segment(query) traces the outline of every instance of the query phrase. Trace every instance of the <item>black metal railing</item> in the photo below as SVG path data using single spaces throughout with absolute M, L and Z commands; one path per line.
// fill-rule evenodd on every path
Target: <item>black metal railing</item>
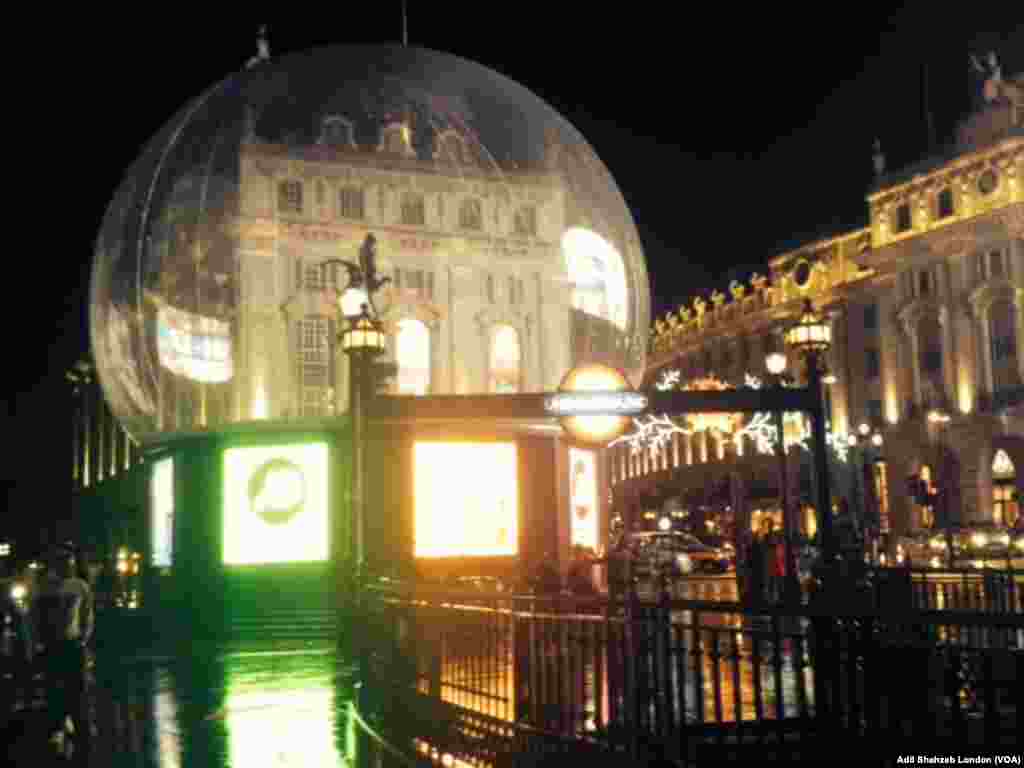
M 771 743 L 828 738 L 838 733 L 865 738 L 883 734 L 921 738 L 954 738 L 966 744 L 1013 744 L 1024 727 L 1019 677 L 1024 670 L 1024 618 L 1018 613 L 893 608 L 826 611 L 809 607 L 746 609 L 738 603 L 670 599 L 666 595 L 654 602 L 448 593 L 424 588 L 370 589 L 369 598 L 379 629 L 392 640 L 375 644 L 395 655 L 379 654 L 374 673 L 385 687 L 403 662 L 409 669 L 407 693 L 434 701 L 461 735 L 432 734 L 433 743 L 447 738 L 449 753 L 497 756 L 540 744 L 620 751 L 634 757 L 657 754 L 685 763 L 702 743 Z

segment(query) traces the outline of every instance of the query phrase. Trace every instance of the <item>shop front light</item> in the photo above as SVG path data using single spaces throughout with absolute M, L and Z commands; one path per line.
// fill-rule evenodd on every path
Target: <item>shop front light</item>
M 940 537 L 935 537 L 930 540 L 930 547 L 934 550 L 943 551 L 947 549 L 947 542 Z
M 987 546 L 988 542 L 988 536 L 984 533 L 973 533 L 971 537 L 971 542 L 974 547 L 981 548 Z
M 941 567 L 941 561 L 939 557 L 935 556 L 931 558 L 930 563 L 931 567 L 936 569 Z

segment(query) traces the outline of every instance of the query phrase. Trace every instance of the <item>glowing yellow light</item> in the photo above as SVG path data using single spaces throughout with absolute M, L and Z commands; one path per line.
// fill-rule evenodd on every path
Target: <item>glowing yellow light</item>
M 988 542 L 988 538 L 986 534 L 982 533 L 974 533 L 971 537 L 971 541 L 973 546 L 981 548 L 987 546 Z
M 258 376 L 255 383 L 255 390 L 252 405 L 252 410 L 251 417 L 254 419 L 264 419 L 268 417 L 268 402 L 266 390 L 262 376 Z
M 661 517 L 658 523 L 658 526 L 661 531 L 668 531 L 671 527 L 671 522 L 670 518 L 666 517 Z
M 560 422 L 571 435 L 582 442 L 594 445 L 606 444 L 624 433 L 630 426 L 632 417 L 617 415 L 585 415 L 563 417 Z M 559 387 L 560 392 L 625 392 L 631 389 L 629 382 L 622 372 L 607 366 L 595 364 L 576 367 L 568 373 Z
M 122 560 L 119 560 L 116 567 L 117 571 L 122 574 L 126 573 L 128 569 L 128 565 L 126 561 Z
M 930 545 L 932 549 L 939 550 L 945 550 L 947 547 L 947 543 L 941 537 L 937 537 L 930 540 Z
M 518 496 L 517 451 L 514 443 L 459 443 L 417 442 L 414 447 L 415 529 L 415 555 L 419 557 L 512 556 L 518 552 Z
M 973 567 L 978 568 L 980 569 L 985 567 L 985 565 L 984 561 L 980 560 L 973 560 L 972 563 Z
M 941 567 L 941 561 L 939 557 L 932 557 L 930 563 L 931 567 L 936 568 Z
M 15 583 L 11 589 L 11 598 L 15 601 L 20 601 L 26 599 L 28 592 L 27 587 L 21 583 Z
M 694 431 L 709 431 L 726 435 L 733 433 L 742 420 L 742 414 L 736 413 L 699 413 L 695 414 L 689 414 L 685 417 Z M 713 377 L 706 377 L 692 381 L 683 388 L 688 391 L 725 391 L 731 389 L 729 385 Z M 720 458 L 723 446 L 719 446 Z
M 885 566 L 887 562 L 887 557 L 886 553 L 881 553 L 879 556 L 879 562 L 881 566 Z
M 1024 538 L 1020 538 L 1022 539 L 1018 539 L 1015 543 L 1015 547 L 1020 550 L 1024 551 Z

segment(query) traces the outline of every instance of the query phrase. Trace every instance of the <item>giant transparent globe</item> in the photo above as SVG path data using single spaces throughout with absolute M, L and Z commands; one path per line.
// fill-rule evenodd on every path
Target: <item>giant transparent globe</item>
M 347 362 L 336 336 L 345 326 L 351 265 L 372 266 L 389 281 L 369 299 L 389 338 L 386 358 L 398 364 L 391 391 L 402 396 L 554 391 L 570 367 L 589 361 L 621 367 L 636 384 L 643 369 L 650 310 L 648 276 L 634 221 L 609 172 L 577 130 L 526 88 L 482 66 L 450 55 L 408 47 L 329 47 L 261 62 L 223 79 L 184 107 L 147 145 L 114 194 L 98 237 L 91 286 L 91 332 L 94 357 L 106 398 L 128 431 L 141 443 L 245 422 L 321 420 L 343 415 L 347 404 Z

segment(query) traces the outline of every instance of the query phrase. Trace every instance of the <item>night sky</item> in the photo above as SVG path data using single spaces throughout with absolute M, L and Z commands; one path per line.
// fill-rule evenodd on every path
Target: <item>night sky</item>
M 423 3 L 410 1 L 409 44 L 456 54 L 490 67 L 530 88 L 579 128 L 611 171 L 632 211 L 648 261 L 655 315 L 765 267 L 769 257 L 809 239 L 866 224 L 865 194 L 872 179 L 872 142 L 878 136 L 893 168 L 921 159 L 928 149 L 922 82 L 925 68 L 936 136 L 946 141 L 972 101 L 968 54 L 997 50 L 1005 75 L 1024 70 L 1024 11 L 968 19 L 931 1 L 878 12 L 858 3 L 783 11 L 778 3 L 752 9 L 725 3 L 719 13 L 704 5 L 637 3 L 599 11 L 597 3 Z M 16 239 L 29 250 L 7 254 L 14 289 L 9 305 L 16 321 L 4 384 L 8 431 L 8 522 L 67 507 L 66 485 L 35 445 L 52 440 L 55 455 L 64 455 L 68 433 L 62 372 L 88 348 L 86 299 L 93 245 L 102 216 L 121 176 L 145 143 L 184 103 L 252 57 L 260 18 L 229 25 L 168 12 L 142 22 L 120 14 L 103 21 L 92 11 L 85 19 L 62 18 L 60 36 L 37 58 L 16 59 L 35 77 L 19 78 L 6 103 L 18 113 L 23 137 L 8 145 L 9 162 L 35 157 L 33 195 L 7 211 L 28 210 L 33 231 Z M 271 56 L 328 44 L 401 42 L 401 3 L 395 0 L 389 9 L 359 12 L 333 5 L 320 21 L 270 24 Z M 627 17 L 627 7 L 646 9 Z

